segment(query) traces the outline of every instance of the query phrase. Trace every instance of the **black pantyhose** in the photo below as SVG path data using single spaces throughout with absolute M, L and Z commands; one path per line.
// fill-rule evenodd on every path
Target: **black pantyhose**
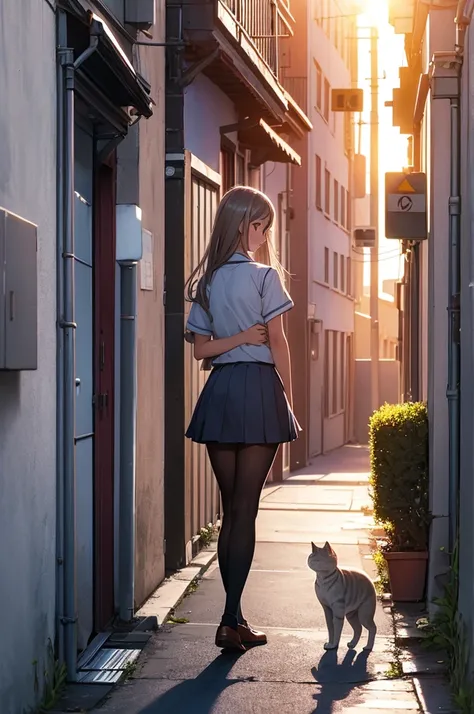
M 222 499 L 223 509 L 223 520 L 219 537 L 218 550 L 219 565 L 226 596 L 226 604 L 221 624 L 235 628 L 245 622 L 240 606 L 241 596 L 250 570 L 255 548 L 255 524 L 261 492 L 275 457 L 279 445 L 267 444 L 258 445 L 228 444 L 207 444 L 208 451 L 212 467 L 218 483 Z

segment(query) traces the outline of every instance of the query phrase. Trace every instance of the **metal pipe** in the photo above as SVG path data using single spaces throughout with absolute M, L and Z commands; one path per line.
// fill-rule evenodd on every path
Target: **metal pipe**
M 135 544 L 135 482 L 136 404 L 136 313 L 137 263 L 124 262 L 120 263 L 121 273 L 121 320 L 120 343 L 120 476 L 119 499 L 119 615 L 121 620 L 130 621 L 134 614 Z
M 378 90 L 378 33 L 376 28 L 371 28 L 371 123 L 370 168 L 370 215 L 371 225 L 375 230 L 376 237 L 374 246 L 370 251 L 370 304 L 371 326 L 371 397 L 372 411 L 377 410 L 380 406 L 379 377 L 379 319 L 378 315 L 379 299 L 379 210 L 378 202 L 379 198 L 379 120 L 378 103 L 379 99 Z
M 63 471 L 60 488 L 63 510 L 61 529 L 63 552 L 60 556 L 63 569 L 63 578 L 60 590 L 62 595 L 60 622 L 63 627 L 59 640 L 63 640 L 62 646 L 68 681 L 73 682 L 77 681 L 77 641 L 76 504 L 75 437 L 75 277 L 74 262 L 75 258 L 74 205 L 75 92 L 75 71 L 97 48 L 99 40 L 97 36 L 91 35 L 89 47 L 74 61 L 74 51 L 59 43 L 60 78 L 58 84 L 60 91 L 58 98 L 58 116 L 62 117 L 57 132 L 63 134 L 59 140 L 62 154 L 58 157 L 61 167 L 61 185 L 59 190 L 61 199 L 58 248 L 60 263 L 58 270 L 61 274 L 62 312 L 59 324 L 62 334 L 61 345 L 62 359 L 61 372 L 62 382 L 60 391 L 62 427 L 58 435 L 62 440 L 60 448 L 62 459 L 59 466 Z M 67 29 L 64 18 L 61 22 L 61 42 L 67 42 Z
M 451 114 L 450 131 L 451 155 L 449 211 L 449 260 L 448 347 L 448 383 L 447 388 L 449 431 L 449 505 L 450 521 L 449 525 L 450 551 L 452 552 L 456 541 L 458 524 L 459 497 L 460 439 L 460 396 L 459 391 L 460 369 L 460 257 L 461 211 L 460 183 L 461 169 L 460 137 L 461 125 L 460 97 L 458 92 L 458 96 L 450 98 L 450 110 Z
M 65 654 L 64 631 L 61 620 L 63 614 L 64 598 L 64 574 L 63 570 L 64 556 L 64 485 L 62 476 L 63 472 L 64 448 L 63 416 L 64 412 L 64 380 L 63 376 L 64 358 L 64 337 L 61 325 L 63 318 L 63 267 L 62 263 L 64 222 L 64 134 L 63 130 L 64 120 L 65 86 L 61 61 L 57 62 L 57 148 L 56 171 L 57 178 L 56 213 L 57 250 L 56 257 L 57 315 L 56 386 L 56 491 L 57 495 L 56 526 L 56 565 L 57 569 L 56 584 L 56 609 L 58 658 L 61 665 L 65 660 Z M 57 28 L 58 46 L 63 48 L 67 39 L 66 17 L 64 12 L 59 11 L 57 17 Z
M 64 224 L 62 261 L 63 267 L 63 318 L 62 325 L 64 338 L 63 393 L 64 477 L 64 607 L 63 614 L 65 657 L 68 681 L 76 681 L 77 639 L 76 552 L 76 484 L 75 459 L 75 350 L 74 259 L 74 77 L 74 55 L 72 50 L 66 49 L 61 55 L 65 81 L 64 142 Z

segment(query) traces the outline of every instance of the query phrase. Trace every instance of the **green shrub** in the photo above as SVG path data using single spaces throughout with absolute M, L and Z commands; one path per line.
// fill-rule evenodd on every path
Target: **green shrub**
M 395 405 L 386 404 L 372 415 L 369 425 L 369 437 L 371 472 L 371 494 L 374 506 L 374 515 L 377 521 L 385 526 L 388 540 L 387 549 L 394 551 L 423 551 L 427 549 L 430 518 L 428 496 L 429 483 L 428 468 L 428 422 L 426 404 L 418 402 Z

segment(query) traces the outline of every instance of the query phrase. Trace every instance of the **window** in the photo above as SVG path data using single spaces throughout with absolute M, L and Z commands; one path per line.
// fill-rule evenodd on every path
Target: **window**
M 338 287 L 338 283 L 339 271 L 338 254 L 334 251 L 333 258 L 333 286 L 336 290 Z
M 351 258 L 347 256 L 346 263 L 346 293 L 350 296 L 352 295 L 351 276 Z
M 347 227 L 346 212 L 346 192 L 345 188 L 341 186 L 340 192 L 341 196 L 340 217 L 340 222 L 342 227 L 345 228 Z
M 314 8 L 314 18 L 317 24 L 319 25 L 321 24 L 322 16 L 322 0 L 313 0 Z
M 344 409 L 345 401 L 346 368 L 345 361 L 345 334 L 340 332 L 325 330 L 324 379 L 324 409 L 326 418 L 333 416 L 337 414 Z
M 222 137 L 221 144 L 221 162 L 222 190 L 224 194 L 226 192 L 235 185 L 247 185 L 246 164 L 246 158 L 245 153 L 239 152 L 235 144 L 226 137 Z
M 339 365 L 340 371 L 339 396 L 339 405 L 340 411 L 343 411 L 345 407 L 345 399 L 346 377 L 346 354 L 345 356 L 346 348 L 346 338 L 345 333 L 341 332 L 340 335 L 340 352 L 339 357 L 340 361 Z
M 324 209 L 327 216 L 329 217 L 331 212 L 331 194 L 330 196 L 331 188 L 331 176 L 330 172 L 326 167 L 325 172 L 325 200 Z
M 321 113 L 323 110 L 322 98 L 323 84 L 323 78 L 321 66 L 315 60 L 316 78 L 316 107 Z
M 351 195 L 347 190 L 346 195 L 346 210 L 347 214 L 346 221 L 346 227 L 349 232 L 352 230 L 352 214 L 351 210 L 352 208 L 351 199 Z
M 345 270 L 346 264 L 344 256 L 341 255 L 340 260 L 340 290 L 345 293 Z
M 338 181 L 334 178 L 334 201 L 333 205 L 334 209 L 334 220 L 335 222 L 339 222 L 339 185 Z
M 328 36 L 329 32 L 329 27 L 330 19 L 329 21 L 330 9 L 330 0 L 322 0 L 322 26 L 324 31 Z
M 330 86 L 329 82 L 325 77 L 324 82 L 324 118 L 326 122 L 329 122 L 330 104 Z
M 338 343 L 338 332 L 334 331 L 332 332 L 333 350 L 333 359 L 332 382 L 332 414 L 336 414 L 338 411 L 338 380 L 339 376 L 338 363 L 339 356 Z
M 329 250 L 326 246 L 324 249 L 324 282 L 329 285 Z
M 316 155 L 315 169 L 316 171 L 315 181 L 316 189 L 315 200 L 317 209 L 322 211 L 322 162 L 320 156 Z
M 236 185 L 246 185 L 245 168 L 245 159 L 243 155 L 237 152 L 236 157 Z
M 325 330 L 324 355 L 324 410 L 326 418 L 330 416 L 331 394 L 331 381 L 330 381 L 332 366 L 331 354 L 332 350 L 331 331 Z

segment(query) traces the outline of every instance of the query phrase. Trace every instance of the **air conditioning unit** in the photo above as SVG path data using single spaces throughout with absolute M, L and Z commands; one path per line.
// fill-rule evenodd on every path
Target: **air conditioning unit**
M 371 248 L 375 247 L 376 239 L 376 228 L 358 228 L 354 230 L 353 236 L 354 242 L 354 246 L 360 248 Z
M 347 88 L 349 89 L 332 89 L 331 98 L 331 109 L 335 112 L 363 112 L 363 90 L 361 89 Z

